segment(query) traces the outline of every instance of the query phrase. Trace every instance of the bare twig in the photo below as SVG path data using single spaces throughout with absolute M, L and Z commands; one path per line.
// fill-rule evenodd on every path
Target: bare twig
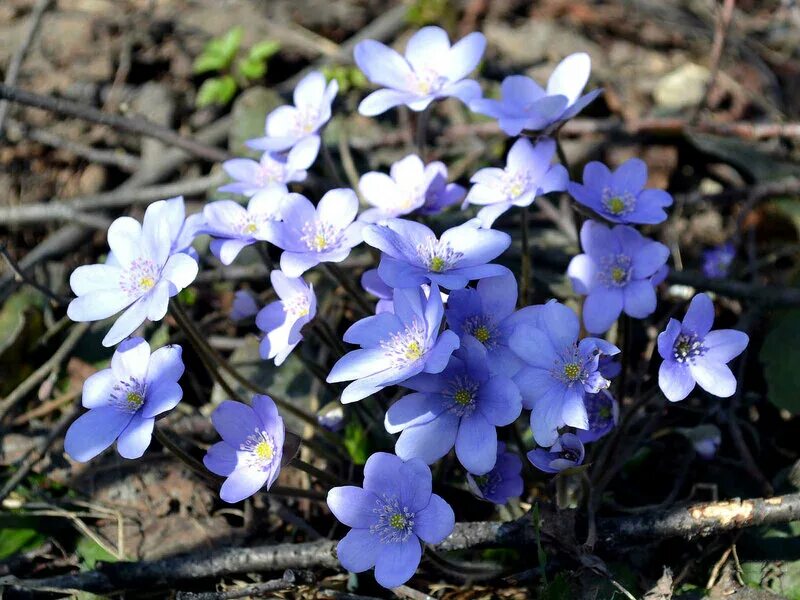
M 35 289 L 54 302 L 57 306 L 61 306 L 65 305 L 69 302 L 68 298 L 61 297 L 45 286 L 40 284 L 31 277 L 27 276 L 21 269 L 15 260 L 11 256 L 8 252 L 5 242 L 0 242 L 0 254 L 8 267 L 14 275 L 17 281 L 25 283 Z
M 707 103 L 709 95 L 714 86 L 719 73 L 720 63 L 729 29 L 733 16 L 735 5 L 735 0 L 724 0 L 722 8 L 716 22 L 713 42 L 710 57 L 710 63 L 709 67 L 710 75 L 700 102 L 695 106 L 688 121 L 692 122 L 696 121 L 700 113 Z
M 228 152 L 182 136 L 167 128 L 155 124 L 141 117 L 125 117 L 107 113 L 90 106 L 85 106 L 69 100 L 34 93 L 4 84 L 0 84 L 0 98 L 13 102 L 50 111 L 65 116 L 74 117 L 112 127 L 113 129 L 146 136 L 157 139 L 167 144 L 181 148 L 200 158 L 215 162 L 223 161 L 233 157 Z
M 23 41 L 11 59 L 7 69 L 4 84 L 11 86 L 16 84 L 23 61 L 31 45 L 37 34 L 44 14 L 51 4 L 53 0 L 37 0 L 32 10 L 28 26 L 23 38 Z M 9 102 L 4 100 L 0 102 L 0 137 L 2 137 L 5 120 L 8 110 Z

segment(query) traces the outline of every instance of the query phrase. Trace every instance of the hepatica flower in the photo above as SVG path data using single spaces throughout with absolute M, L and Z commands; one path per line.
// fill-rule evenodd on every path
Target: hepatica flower
M 270 152 L 265 152 L 259 161 L 246 158 L 238 158 L 225 161 L 222 165 L 223 169 L 234 182 L 221 186 L 218 191 L 251 196 L 274 184 L 286 184 L 305 180 L 307 175 L 306 171 L 313 163 L 316 158 L 319 144 L 313 136 L 303 139 L 293 146 L 289 152 L 285 154 Z
M 121 343 L 111 358 L 111 366 L 92 375 L 85 381 L 82 392 L 82 405 L 90 410 L 73 422 L 65 435 L 64 449 L 75 461 L 84 462 L 94 458 L 117 440 L 117 450 L 122 457 L 132 459 L 141 457 L 149 445 L 156 416 L 173 409 L 182 399 L 182 390 L 177 382 L 183 374 L 182 349 L 179 345 L 163 346 L 151 354 L 149 344 L 143 338 L 132 338 Z
M 301 278 L 290 278 L 279 270 L 274 270 L 269 274 L 273 288 L 280 299 L 265 306 L 256 316 L 256 326 L 266 334 L 260 345 L 261 358 L 274 360 L 276 366 L 281 364 L 303 338 L 300 330 L 315 317 L 317 303 L 313 288 Z
M 633 158 L 625 162 L 612 173 L 605 165 L 599 162 L 591 162 L 586 165 L 583 172 L 583 184 L 570 182 L 567 189 L 577 202 L 589 208 L 606 220 L 616 223 L 643 224 L 656 224 L 666 220 L 667 215 L 664 209 L 673 203 L 672 196 L 664 190 L 656 189 L 644 189 L 647 181 L 647 166 L 642 160 Z
M 584 400 L 586 393 L 593 394 L 609 387 L 610 383 L 600 372 L 599 363 L 602 355 L 612 356 L 620 352 L 617 347 L 599 338 L 585 338 L 578 341 L 580 326 L 577 316 L 571 309 L 552 300 L 541 308 L 538 327 L 524 324 L 516 328 L 510 338 L 510 347 L 526 364 L 514 377 L 522 395 L 523 407 L 531 409 L 531 427 L 535 441 L 542 446 L 550 446 L 556 443 L 558 428 L 565 425 L 585 430 L 589 428 L 589 419 Z
M 288 277 L 299 277 L 307 270 L 323 262 L 341 262 L 348 256 L 352 248 L 362 241 L 362 223 L 354 222 L 358 209 L 358 198 L 351 189 L 335 189 L 327 192 L 322 198 L 316 208 L 307 198 L 299 194 L 288 194 L 281 207 L 282 221 L 274 224 L 270 239 L 273 244 L 284 250 L 280 260 L 281 269 Z
M 537 313 L 541 311 L 541 306 L 529 306 L 515 312 L 518 295 L 517 281 L 514 275 L 509 272 L 504 275 L 483 279 L 478 282 L 477 287 L 454 291 L 450 294 L 445 311 L 448 327 L 458 335 L 462 341 L 471 336 L 486 348 L 489 367 L 492 372 L 513 376 L 523 364 L 509 346 L 509 339 L 515 328 L 522 324 L 537 325 L 538 321 Z
M 455 520 L 452 508 L 439 496 L 432 493 L 432 477 L 429 467 L 417 458 L 405 461 L 391 454 L 379 452 L 370 456 L 365 465 L 363 487 L 347 486 L 332 488 L 328 494 L 327 503 L 336 518 L 345 525 L 352 528 L 337 546 L 337 556 L 343 567 L 349 571 L 359 573 L 374 567 L 376 581 L 385 588 L 394 588 L 408 581 L 417 569 L 422 555 L 422 543 L 436 544 L 441 542 L 453 531 Z
M 714 318 L 714 306 L 707 294 L 698 294 L 692 300 L 682 322 L 671 318 L 666 329 L 658 335 L 658 350 L 663 360 L 659 370 L 659 386 L 667 399 L 673 402 L 685 399 L 697 384 L 711 394 L 720 397 L 730 397 L 735 393 L 737 382 L 727 363 L 743 352 L 749 341 L 748 335 L 738 330 L 726 329 L 711 331 Z
M 222 200 L 209 203 L 204 207 L 205 232 L 212 236 L 210 248 L 213 254 L 225 265 L 231 264 L 242 249 L 259 241 L 266 241 L 271 235 L 273 222 L 279 218 L 282 200 L 289 193 L 283 185 L 273 185 L 251 196 L 246 208 L 231 200 Z
M 252 407 L 236 401 L 223 401 L 211 415 L 213 425 L 222 438 L 221 442 L 212 445 L 203 459 L 205 466 L 212 472 L 226 478 L 220 490 L 220 498 L 227 503 L 236 503 L 254 494 L 264 487 L 269 489 L 277 478 L 280 470 L 285 434 L 284 423 L 273 400 L 267 395 L 255 395 L 252 400 Z
M 703 252 L 703 264 L 702 269 L 704 274 L 710 278 L 723 278 L 727 276 L 736 255 L 736 251 L 735 246 L 729 242 L 717 247 L 707 250 Z
M 260 309 L 256 299 L 249 291 L 243 290 L 239 290 L 234 295 L 231 310 L 229 315 L 232 321 L 241 321 L 254 316 L 258 313 Z
M 466 197 L 463 207 L 472 204 L 484 206 L 477 215 L 485 228 L 491 227 L 496 218 L 513 206 L 525 207 L 531 205 L 537 196 L 550 192 L 567 190 L 568 174 L 563 165 L 553 165 L 552 160 L 556 150 L 556 143 L 550 139 L 543 140 L 534 145 L 526 138 L 519 138 L 508 152 L 506 168 L 485 168 L 476 172 L 471 179 L 473 186 Z
M 482 94 L 478 82 L 464 78 L 476 68 L 485 50 L 486 40 L 482 34 L 473 31 L 451 47 L 447 33 L 439 27 L 429 26 L 419 30 L 410 38 L 403 56 L 383 44 L 373 40 L 365 40 L 357 44 L 354 51 L 355 62 L 371 82 L 385 87 L 374 92 L 365 98 L 359 106 L 359 113 L 368 116 L 378 115 L 395 106 L 404 105 L 415 111 L 423 111 L 433 100 L 448 97 L 455 97 L 466 103 Z
M 575 434 L 569 433 L 561 434 L 549 450 L 541 447 L 534 449 L 527 454 L 528 458 L 533 465 L 540 470 L 549 473 L 557 473 L 569 468 L 573 468 L 582 464 L 585 456 L 585 450 L 582 442 Z
M 456 184 L 448 184 L 446 166 L 440 162 L 433 162 L 426 166 L 418 156 L 412 154 L 395 163 L 391 166 L 389 175 L 378 172 L 369 172 L 360 177 L 359 188 L 366 201 L 374 207 L 363 212 L 358 219 L 367 222 L 375 222 L 386 218 L 402 216 L 415 211 L 428 214 L 439 212 L 444 208 L 460 201 L 464 194 L 464 189 Z
M 379 299 L 374 310 L 376 314 L 384 312 L 393 312 L 393 288 L 389 287 L 380 277 L 377 269 L 368 269 L 362 274 L 361 281 L 361 285 L 364 290 Z
M 327 123 L 331 116 L 331 105 L 338 91 L 338 84 L 335 79 L 326 84 L 324 74 L 316 71 L 305 76 L 296 86 L 293 96 L 294 106 L 286 105 L 276 108 L 266 118 L 265 130 L 266 136 L 248 141 L 247 145 L 253 149 L 267 151 L 286 151 L 301 142 L 309 145 L 303 149 L 303 155 L 312 162 L 316 158 L 320 143 L 319 131 Z
M 198 271 L 197 262 L 187 254 L 177 250 L 179 231 L 175 231 L 170 220 L 162 218 L 165 204 L 154 203 L 145 213 L 143 224 L 130 217 L 120 217 L 111 224 L 108 231 L 108 241 L 113 257 L 111 264 L 97 264 L 78 267 L 70 276 L 70 286 L 77 297 L 68 305 L 67 314 L 74 321 L 93 321 L 105 319 L 125 309 L 103 339 L 103 345 L 109 347 L 115 345 L 134 332 L 145 320 L 158 321 L 166 314 L 169 299 L 194 280 Z
M 575 116 L 601 93 L 601 89 L 594 90 L 585 95 L 581 95 L 588 81 L 591 68 L 590 55 L 583 53 L 575 53 L 562 60 L 550 76 L 546 90 L 541 88 L 532 78 L 516 75 L 506 77 L 501 85 L 501 98 L 497 100 L 485 98 L 472 100 L 469 104 L 470 109 L 498 120 L 499 127 L 510 136 L 517 136 L 524 130 L 536 131 L 548 129 L 552 126 Z
M 342 404 L 360 400 L 386 387 L 400 383 L 421 372 L 438 373 L 444 370 L 452 353 L 459 345 L 458 336 L 450 330 L 439 333 L 443 314 L 443 303 L 438 289 L 434 286 L 427 298 L 421 287 L 394 290 L 393 299 L 394 313 L 385 312 L 365 318 L 353 324 L 344 334 L 344 342 L 360 345 L 362 349 L 351 351 L 336 362 L 327 379 L 329 383 L 352 381 L 344 390 L 341 398 Z
M 476 219 L 445 231 L 438 240 L 430 229 L 422 224 L 402 219 L 388 219 L 378 224 L 369 225 L 363 230 L 364 241 L 383 252 L 378 270 L 381 279 L 392 287 L 415 287 L 425 283 L 436 284 L 450 290 L 463 288 L 472 280 L 504 274 L 508 270 L 501 265 L 487 264 L 507 249 L 511 242 L 510 236 L 504 232 L 481 229 Z
M 669 250 L 665 245 L 646 238 L 633 228 L 620 224 L 610 229 L 589 219 L 581 228 L 580 237 L 584 252 L 571 260 L 567 272 L 576 293 L 586 296 L 583 315 L 586 328 L 590 333 L 601 333 L 607 331 L 623 311 L 633 318 L 644 318 L 656 309 L 655 283 L 651 278 L 666 262 L 669 256 Z
M 506 447 L 504 443 L 498 441 L 497 448 L 497 456 L 495 464 L 491 471 L 483 475 L 475 475 L 467 472 L 467 482 L 471 492 L 480 498 L 496 504 L 502 505 L 507 503 L 509 499 L 519 497 L 523 491 L 523 480 L 521 474 L 522 462 L 516 454 L 504 451 Z
M 586 394 L 584 401 L 588 417 L 588 430 L 579 429 L 575 432 L 581 442 L 586 443 L 594 442 L 607 434 L 616 426 L 619 416 L 618 403 L 608 391 L 604 389 L 595 394 Z M 608 374 L 603 372 L 602 363 L 600 367 L 602 375 L 608 378 Z
M 420 374 L 406 381 L 402 385 L 417 392 L 405 396 L 392 405 L 386 413 L 385 426 L 389 433 L 402 432 L 396 444 L 395 453 L 402 459 L 419 458 L 430 464 L 447 454 L 454 447 L 459 461 L 469 472 L 480 475 L 488 473 L 494 466 L 497 450 L 497 427 L 510 424 L 519 416 L 521 409 L 520 393 L 515 383 L 506 375 L 490 375 L 486 349 L 475 338 L 467 338 L 462 341 L 460 350 L 452 356 L 447 367 L 439 374 Z

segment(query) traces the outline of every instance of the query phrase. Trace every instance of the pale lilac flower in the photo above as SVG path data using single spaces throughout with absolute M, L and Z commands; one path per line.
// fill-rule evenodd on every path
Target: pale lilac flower
M 242 403 L 228 400 L 221 403 L 211 415 L 213 425 L 222 438 L 221 442 L 216 443 L 209 448 L 203 460 L 206 467 L 213 473 L 227 478 L 220 489 L 220 498 L 227 503 L 235 503 L 253 495 L 265 486 L 268 490 L 279 476 L 285 436 L 284 423 L 273 400 L 267 395 L 254 395 L 252 401 L 252 407 Z
M 468 485 L 473 494 L 480 498 L 499 505 L 505 504 L 512 498 L 519 497 L 523 491 L 523 480 L 521 475 L 522 461 L 516 454 L 505 451 L 507 445 L 498 441 L 497 448 L 497 456 L 494 468 L 484 475 L 474 475 L 468 472 L 466 477 Z
M 605 219 L 614 223 L 641 224 L 656 224 L 667 220 L 667 215 L 664 209 L 673 203 L 672 196 L 664 190 L 656 189 L 645 189 L 647 178 L 647 165 L 640 159 L 632 158 L 623 163 L 612 173 L 602 162 L 591 162 L 586 165 L 583 172 L 583 184 L 570 182 L 567 189 L 577 202 L 589 208 Z
M 630 226 L 618 225 L 610 229 L 590 219 L 581 227 L 580 238 L 584 254 L 578 255 L 571 260 L 567 272 L 576 293 L 586 296 L 583 313 L 584 323 L 588 331 L 595 334 L 607 331 L 622 312 L 634 318 L 641 319 L 651 314 L 656 308 L 655 286 L 651 278 L 666 262 L 669 256 L 669 250 L 665 245 L 646 238 Z
M 458 336 L 450 330 L 439 333 L 444 310 L 441 295 L 435 285 L 427 298 L 422 288 L 418 288 L 395 289 L 393 296 L 394 313 L 385 312 L 362 319 L 353 324 L 345 333 L 343 338 L 345 342 L 360 345 L 361 349 L 352 351 L 337 361 L 326 380 L 330 383 L 352 381 L 342 393 L 341 402 L 348 403 L 360 400 L 389 386 L 398 384 L 421 372 L 438 373 L 445 369 L 452 353 L 459 345 Z
M 566 190 L 569 178 L 567 171 L 563 165 L 551 163 L 556 152 L 556 143 L 550 139 L 541 140 L 534 145 L 526 138 L 519 138 L 509 150 L 505 169 L 485 168 L 476 172 L 471 179 L 473 186 L 467 195 L 462 208 L 472 204 L 484 206 L 477 215 L 485 228 L 489 228 L 498 217 L 513 206 L 526 207 L 531 205 L 536 197 L 550 192 Z
M 246 158 L 238 158 L 225 161 L 222 165 L 223 169 L 234 181 L 219 188 L 220 192 L 234 193 L 250 196 L 274 184 L 280 184 L 285 185 L 292 182 L 300 182 L 305 180 L 307 175 L 306 171 L 313 163 L 316 158 L 319 145 L 312 136 L 301 140 L 291 148 L 288 153 L 283 154 L 272 152 L 265 152 L 259 161 Z
M 392 299 L 393 297 L 393 288 L 389 287 L 380 277 L 377 269 L 368 269 L 362 274 L 361 281 L 361 285 L 364 290 L 379 299 L 374 310 L 376 314 L 384 312 L 394 312 Z
M 416 211 L 426 214 L 433 214 L 463 199 L 464 189 L 456 184 L 448 184 L 446 166 L 440 162 L 435 162 L 425 165 L 417 155 L 412 154 L 396 162 L 391 166 L 389 175 L 379 172 L 369 172 L 360 177 L 359 188 L 366 202 L 375 207 L 366 210 L 359 215 L 359 220 L 371 223 L 387 218 L 402 216 Z
M 230 315 L 231 320 L 236 321 L 240 321 L 254 316 L 259 312 L 260 308 L 255 297 L 249 291 L 243 290 L 239 290 L 234 295 Z
M 527 454 L 528 459 L 536 468 L 548 473 L 558 473 L 564 470 L 578 466 L 582 464 L 585 456 L 585 450 L 582 442 L 577 436 L 571 433 L 565 433 L 560 435 L 553 445 L 547 450 L 541 447 L 534 449 Z
M 749 341 L 748 334 L 734 329 L 711 330 L 714 318 L 714 306 L 707 294 L 698 294 L 692 300 L 682 322 L 671 318 L 666 329 L 658 335 L 658 350 L 663 360 L 659 370 L 659 386 L 667 399 L 674 402 L 685 399 L 694 388 L 696 383 L 710 394 L 723 398 L 732 396 L 736 390 L 737 382 L 727 363 L 743 352 Z
M 540 446 L 550 446 L 556 442 L 558 428 L 565 425 L 585 430 L 589 428 L 589 419 L 584 400 L 587 393 L 593 394 L 609 387 L 610 383 L 599 370 L 599 361 L 602 355 L 612 356 L 620 352 L 617 347 L 600 338 L 586 338 L 578 340 L 580 328 L 578 317 L 571 309 L 555 301 L 551 301 L 544 305 L 538 315 L 538 325 L 522 324 L 511 334 L 509 346 L 526 364 L 514 377 L 522 395 L 523 407 L 532 409 L 530 420 L 534 439 Z
M 317 422 L 328 431 L 339 432 L 345 428 L 345 416 L 343 406 L 338 403 L 331 403 L 322 408 L 317 414 Z
M 458 335 L 462 341 L 468 337 L 474 338 L 484 345 L 488 353 L 489 368 L 492 372 L 513 376 L 524 364 L 509 347 L 509 339 L 514 330 L 522 324 L 537 325 L 541 306 L 527 306 L 517 311 L 518 290 L 515 274 L 508 272 L 503 275 L 480 280 L 476 287 L 453 291 L 449 296 L 445 313 L 448 327 Z
M 497 100 L 485 98 L 472 100 L 469 104 L 470 109 L 498 120 L 499 127 L 510 136 L 519 135 L 523 130 L 534 131 L 548 130 L 566 120 L 575 116 L 601 93 L 601 89 L 594 90 L 585 95 L 581 94 L 588 81 L 591 68 L 591 61 L 589 55 L 584 53 L 575 53 L 562 60 L 550 76 L 546 91 L 529 77 L 514 75 L 505 78 L 501 85 L 501 99 Z
M 266 334 L 260 344 L 260 356 L 265 359 L 273 359 L 276 366 L 281 365 L 286 358 L 303 338 L 301 329 L 315 317 L 317 302 L 313 287 L 300 277 L 294 278 L 287 277 L 281 270 L 274 270 L 269 274 L 272 286 L 280 300 L 267 304 L 256 316 L 256 326 Z
M 197 261 L 197 253 L 191 246 L 196 236 L 204 233 L 205 224 L 202 212 L 197 213 L 186 216 L 183 196 L 178 196 L 170 199 L 154 202 L 149 205 L 147 210 L 151 212 L 154 223 L 163 220 L 168 229 L 171 242 L 170 252 L 173 254 L 178 253 L 187 253 Z M 111 254 L 105 264 L 111 264 Z
M 451 47 L 447 33 L 439 27 L 429 26 L 419 30 L 409 39 L 404 56 L 381 43 L 373 40 L 365 40 L 357 44 L 354 51 L 355 62 L 371 82 L 386 87 L 370 94 L 359 104 L 359 113 L 368 116 L 378 115 L 395 106 L 404 105 L 415 111 L 423 111 L 433 100 L 448 97 L 455 97 L 466 103 L 481 96 L 480 87 L 476 81 L 464 78 L 476 68 L 485 50 L 486 40 L 482 33 L 472 32 Z
M 174 249 L 183 244 L 181 228 L 175 229 L 178 220 L 164 218 L 164 213 L 179 207 L 177 201 L 170 204 L 157 202 L 147 208 L 142 224 L 130 217 L 120 217 L 111 224 L 108 231 L 108 241 L 113 257 L 110 263 L 77 267 L 70 277 L 70 286 L 77 297 L 68 305 L 67 314 L 74 321 L 95 321 L 107 318 L 125 309 L 103 339 L 102 344 L 107 347 L 115 345 L 134 332 L 146 319 L 157 321 L 163 318 L 167 311 L 169 299 L 194 281 L 198 271 L 198 264 L 190 255 Z
M 435 284 L 451 290 L 464 288 L 470 281 L 504 274 L 508 270 L 501 265 L 487 264 L 506 250 L 511 242 L 510 235 L 500 231 L 481 229 L 477 218 L 445 231 L 439 240 L 427 226 L 405 219 L 386 219 L 380 223 L 367 226 L 363 233 L 365 242 L 383 252 L 378 269 L 381 279 L 392 287 L 414 287 L 427 283 Z
M 588 430 L 578 429 L 575 433 L 584 444 L 593 442 L 603 437 L 617 425 L 619 417 L 619 409 L 617 401 L 608 391 L 604 389 L 595 394 L 586 394 L 584 401 L 588 416 Z M 612 378 L 608 373 L 603 371 L 602 365 L 600 365 L 601 374 L 608 379 Z
M 284 185 L 274 184 L 251 196 L 246 208 L 231 200 L 221 200 L 209 203 L 204 207 L 205 227 L 204 231 L 213 237 L 210 247 L 213 254 L 225 265 L 231 264 L 243 248 L 258 242 L 270 239 L 273 223 L 280 218 L 282 202 L 289 192 Z
M 721 433 L 718 427 L 712 424 L 705 424 L 690 428 L 680 428 L 677 430 L 689 440 L 698 456 L 703 460 L 708 461 L 714 459 L 721 444 Z
M 452 356 L 447 367 L 438 374 L 420 374 L 405 381 L 401 385 L 417 392 L 402 397 L 390 407 L 386 414 L 384 424 L 389 433 L 402 432 L 396 443 L 395 452 L 401 459 L 420 458 L 429 465 L 444 456 L 454 447 L 459 461 L 467 471 L 479 475 L 487 474 L 495 465 L 497 449 L 497 427 L 508 425 L 518 417 L 522 408 L 519 389 L 509 376 L 490 374 L 487 351 L 474 337 L 462 340 L 460 349 Z
M 362 235 L 363 223 L 354 222 L 358 209 L 358 198 L 352 190 L 343 188 L 328 191 L 319 202 L 316 208 L 308 199 L 299 194 L 288 194 L 281 207 L 282 222 L 274 223 L 269 241 L 283 250 L 280 261 L 281 269 L 288 277 L 298 277 L 306 271 L 320 263 L 327 262 L 337 263 L 346 259 L 353 247 L 363 240 Z
M 143 338 L 131 338 L 120 344 L 111 359 L 111 366 L 92 375 L 85 381 L 82 392 L 82 405 L 90 410 L 78 418 L 67 431 L 64 442 L 65 451 L 76 461 L 85 462 L 93 458 L 117 440 L 117 450 L 122 457 L 132 459 L 141 457 L 149 445 L 156 417 L 174 408 L 182 398 L 182 390 L 178 382 L 184 371 L 181 346 L 175 345 L 164 346 L 151 353 L 149 344 Z
M 734 244 L 729 242 L 703 252 L 703 264 L 702 269 L 704 274 L 710 278 L 723 278 L 727 276 L 736 255 L 736 250 Z
M 343 567 L 349 571 L 359 573 L 375 567 L 375 580 L 386 589 L 402 585 L 412 577 L 421 559 L 422 543 L 439 544 L 454 530 L 455 518 L 452 509 L 440 496 L 432 493 L 432 477 L 429 467 L 418 459 L 404 461 L 391 454 L 379 452 L 370 456 L 365 465 L 363 488 L 354 486 L 335 487 L 328 492 L 327 503 L 334 516 L 345 525 L 352 528 L 337 546 L 337 556 Z
M 338 82 L 334 79 L 326 84 L 325 77 L 321 72 L 315 71 L 305 76 L 297 85 L 293 93 L 294 106 L 284 105 L 273 110 L 266 118 L 265 130 L 266 136 L 248 141 L 247 145 L 253 149 L 267 151 L 286 151 L 301 142 L 308 145 L 304 150 L 304 157 L 314 156 L 311 162 L 316 158 L 321 142 L 319 132 L 331 117 L 331 105 L 338 91 Z

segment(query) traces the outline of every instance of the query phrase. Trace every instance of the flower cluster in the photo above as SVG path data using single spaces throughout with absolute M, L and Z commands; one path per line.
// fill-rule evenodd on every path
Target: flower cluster
M 611 391 L 623 345 L 613 327 L 621 319 L 648 319 L 658 308 L 659 286 L 668 275 L 669 248 L 635 228 L 663 223 L 673 199 L 666 191 L 647 188 L 647 166 L 633 158 L 612 170 L 598 161 L 586 164 L 581 183 L 572 182 L 566 166 L 555 163 L 558 128 L 599 96 L 599 88 L 583 94 L 590 75 L 590 58 L 581 52 L 567 57 L 555 68 L 545 88 L 526 76 L 511 75 L 500 84 L 501 99 L 483 98 L 479 82 L 466 78 L 480 63 L 487 40 L 475 32 L 452 44 L 440 27 L 424 27 L 410 38 L 403 55 L 370 39 L 355 46 L 355 61 L 368 80 L 383 87 L 360 101 L 360 114 L 372 117 L 401 104 L 421 113 L 448 96 L 459 99 L 473 111 L 494 118 L 503 132 L 514 137 L 503 166 L 482 168 L 472 174 L 470 190 L 449 181 L 447 165 L 412 154 L 394 162 L 387 173 L 375 171 L 351 178 L 368 207 L 361 207 L 355 189 L 327 189 L 317 202 L 297 192 L 317 158 L 338 88 L 318 71 L 305 76 L 294 90 L 293 105 L 280 106 L 267 116 L 264 136 L 247 143 L 264 154 L 257 160 L 237 157 L 222 164 L 232 181 L 219 189 L 240 198 L 215 200 L 187 219 L 182 198 L 150 204 L 141 223 L 130 217 L 117 218 L 107 232 L 110 251 L 105 264 L 78 267 L 69 280 L 75 295 L 67 314 L 77 321 L 99 321 L 124 310 L 102 340 L 107 347 L 121 342 L 108 367 L 86 380 L 82 400 L 88 411 L 74 422 L 66 436 L 65 451 L 79 462 L 91 459 L 115 442 L 122 457 L 139 458 L 148 447 L 157 417 L 174 408 L 181 399 L 182 349 L 172 344 L 152 351 L 143 337 L 127 338 L 146 322 L 163 319 L 171 299 L 196 279 L 199 255 L 191 246 L 196 236 L 210 235 L 210 261 L 228 265 L 256 249 L 269 269 L 270 290 L 260 299 L 243 290 L 235 294 L 229 317 L 242 328 L 255 325 L 260 333 L 260 357 L 280 366 L 312 332 L 326 348 L 318 365 L 301 354 L 315 376 L 345 405 L 373 397 L 368 411 L 384 405 L 383 426 L 394 439 L 394 454 L 376 452 L 365 461 L 363 486 L 335 486 L 326 496 L 330 511 L 350 530 L 338 544 L 338 560 L 351 572 L 374 570 L 377 583 L 389 588 L 404 584 L 417 570 L 425 543 L 439 544 L 454 530 L 455 511 L 434 491 L 430 466 L 453 451 L 462 486 L 484 501 L 502 505 L 524 493 L 521 440 L 513 450 L 508 433 L 525 410 L 535 447 L 526 454 L 531 464 L 544 473 L 560 473 L 583 464 L 586 444 L 598 441 L 616 427 L 620 406 Z M 219 498 L 233 504 L 271 487 L 294 452 L 277 405 L 289 408 L 331 436 L 353 420 L 352 406 L 315 416 L 258 393 L 249 404 L 232 399 L 218 403 L 210 418 L 222 440 L 209 448 L 203 461 L 208 470 L 224 479 Z M 516 280 L 511 235 L 500 228 L 515 215 L 527 229 L 526 210 L 547 193 L 569 194 L 589 217 L 579 229 L 581 252 L 571 259 L 566 274 L 580 300 L 580 311 L 555 300 L 526 306 L 530 281 Z M 669 401 L 684 400 L 697 386 L 718 397 L 732 396 L 737 383 L 727 364 L 747 347 L 748 335 L 734 330 L 711 330 L 715 312 L 711 297 L 701 293 L 693 298 L 682 322 L 672 318 L 657 340 L 660 388 Z M 317 315 L 320 265 L 357 304 L 361 313 L 344 311 L 353 322 L 342 334 L 324 320 L 330 306 L 322 296 Z M 345 271 L 371 256 L 377 260 L 361 273 L 361 287 L 379 301 L 372 312 Z M 706 256 L 706 273 L 723 273 L 733 258 L 733 248 Z M 459 224 L 429 217 L 459 207 L 471 215 Z M 522 230 L 522 263 L 531 257 L 526 228 Z M 183 327 L 187 317 L 178 304 L 175 319 Z M 197 332 L 186 331 L 191 342 L 203 348 Z M 617 383 L 614 392 L 622 400 L 627 390 Z M 716 437 L 698 447 L 706 455 Z

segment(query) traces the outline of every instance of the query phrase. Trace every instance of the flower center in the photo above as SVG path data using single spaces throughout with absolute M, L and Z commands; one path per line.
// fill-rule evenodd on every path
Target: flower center
M 496 326 L 489 316 L 482 315 L 476 315 L 465 319 L 463 329 L 465 333 L 474 337 L 486 347 L 490 349 L 496 346 Z
M 530 185 L 530 176 L 525 172 L 515 172 L 513 173 L 507 173 L 505 177 L 505 193 L 508 198 L 515 200 L 524 194 L 528 189 Z
M 603 257 L 599 262 L 601 267 L 598 277 L 607 287 L 624 287 L 630 280 L 632 268 L 632 261 L 630 257 L 622 254 Z
M 480 326 L 475 331 L 475 336 L 479 342 L 484 343 L 488 341 L 490 337 L 490 332 L 486 326 Z
M 577 345 L 573 344 L 565 349 L 556 360 L 553 369 L 551 373 L 554 378 L 569 386 L 576 383 L 582 383 L 588 379 L 590 363 L 579 355 Z
M 244 441 L 239 448 L 245 455 L 243 459 L 251 468 L 258 469 L 264 471 L 270 467 L 275 457 L 275 453 L 276 447 L 273 438 L 266 432 L 256 428 Z
M 245 228 L 245 232 L 250 234 L 254 234 L 258 229 L 258 226 L 254 223 L 250 222 Z
M 342 237 L 342 231 L 330 224 L 322 221 L 309 221 L 304 224 L 302 228 L 302 235 L 301 239 L 310 251 L 318 252 L 322 252 L 336 248 L 340 245 Z
M 578 363 L 572 362 L 574 363 L 568 363 L 563 366 L 563 371 L 565 378 L 571 381 L 576 381 L 580 377 L 581 373 L 581 367 Z
M 123 412 L 130 413 L 135 413 L 141 408 L 145 401 L 146 397 L 146 391 L 144 383 L 135 377 L 130 377 L 128 380 L 119 382 L 113 386 L 111 396 L 111 405 Z
M 409 538 L 413 531 L 414 520 L 416 515 L 407 507 L 401 505 L 397 497 L 385 494 L 377 500 L 373 513 L 377 515 L 378 521 L 370 527 L 370 532 L 377 535 L 382 543 L 393 543 L 402 542 Z
M 415 72 L 412 76 L 411 86 L 419 95 L 424 96 L 432 95 L 438 93 L 447 82 L 447 78 L 442 76 L 431 69 L 425 69 L 419 72 Z
M 607 213 L 613 216 L 621 216 L 631 213 L 635 208 L 637 198 L 628 192 L 620 194 L 615 193 L 609 188 L 604 188 L 602 193 L 601 202 L 603 207 Z
M 426 351 L 425 338 L 425 328 L 415 320 L 415 321 L 402 332 L 392 334 L 389 339 L 381 342 L 381 346 L 387 356 L 395 367 L 403 367 L 411 364 L 423 357 Z
M 295 122 L 295 129 L 298 134 L 303 135 L 310 134 L 316 131 L 320 116 L 320 111 L 313 107 L 309 106 L 305 106 L 303 107 L 298 107 L 298 111 Z
M 306 316 L 310 313 L 310 301 L 306 293 L 300 292 L 290 297 L 289 299 L 282 301 L 282 305 L 286 313 L 295 319 Z
M 438 241 L 434 238 L 428 238 L 425 242 L 421 242 L 416 249 L 420 260 L 429 270 L 436 273 L 440 273 L 448 270 L 454 267 L 457 262 L 463 257 L 463 253 L 454 251 L 449 244 Z
M 696 357 L 702 355 L 705 351 L 702 341 L 696 334 L 680 334 L 676 340 L 673 351 L 673 355 L 676 361 L 682 364 L 688 362 L 693 362 Z
M 272 183 L 284 181 L 285 175 L 285 171 L 284 166 L 281 162 L 274 159 L 270 156 L 265 157 L 267 158 L 263 158 L 259 169 L 256 174 L 256 183 L 262 186 L 266 186 Z
M 476 398 L 479 386 L 475 381 L 463 375 L 459 375 L 449 382 L 448 391 L 445 392 L 445 396 L 449 398 L 449 403 L 448 410 L 460 417 L 470 416 L 474 411 L 476 407 Z
M 160 274 L 159 269 L 153 261 L 145 258 L 136 258 L 131 264 L 128 269 L 122 273 L 119 284 L 120 289 L 131 298 L 137 298 L 143 295 L 152 289 L 160 278 Z

